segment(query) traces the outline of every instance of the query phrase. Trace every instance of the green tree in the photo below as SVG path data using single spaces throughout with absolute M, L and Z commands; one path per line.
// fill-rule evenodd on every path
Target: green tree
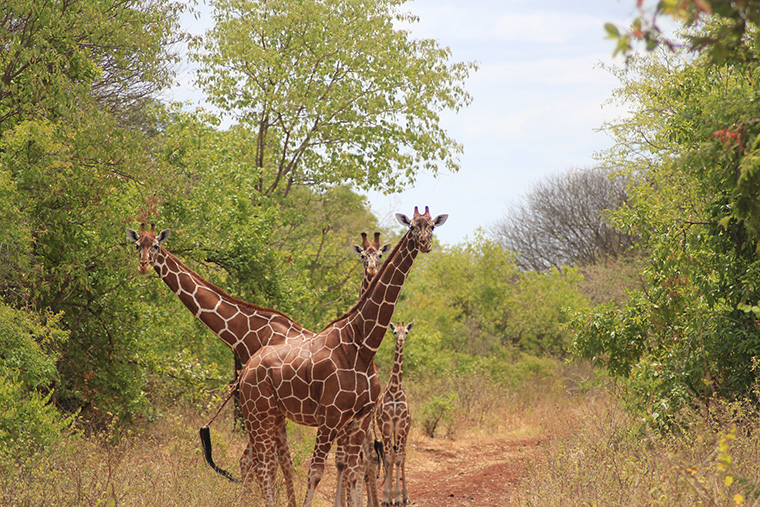
M 753 0 L 738 2 L 731 0 L 670 0 L 658 1 L 654 7 L 647 8 L 642 0 L 638 1 L 639 14 L 634 20 L 630 29 L 622 31 L 612 23 L 607 23 L 605 27 L 610 38 L 616 41 L 615 53 L 630 55 L 636 44 L 643 43 L 648 52 L 662 46 L 673 50 L 683 46 L 683 41 L 675 39 L 662 30 L 658 19 L 665 16 L 688 28 L 699 28 L 698 32 L 690 33 L 686 38 L 686 47 L 693 52 L 704 54 L 710 62 L 720 64 L 727 61 L 740 62 L 756 58 L 752 48 L 758 45 L 760 33 L 756 30 L 760 22 L 760 2 Z
M 193 45 L 193 57 L 200 65 L 198 83 L 213 104 L 238 120 L 238 127 L 246 133 L 258 191 L 263 195 L 288 196 L 293 186 L 328 187 L 338 183 L 393 192 L 412 181 L 420 169 L 436 173 L 440 167 L 456 172 L 461 148 L 439 125 L 439 112 L 446 109 L 458 110 L 472 100 L 461 84 L 474 67 L 473 63 L 449 63 L 450 51 L 433 40 L 413 40 L 407 31 L 395 27 L 398 22 L 414 22 L 413 16 L 399 13 L 400 0 L 261 1 L 253 0 L 218 0 L 213 2 L 215 27 Z
M 634 58 L 619 96 L 631 102 L 635 109 L 630 118 L 609 127 L 618 142 L 606 155 L 610 164 L 628 168 L 638 183 L 632 189 L 629 204 L 614 214 L 620 226 L 634 230 L 642 239 L 640 246 L 649 257 L 643 276 L 644 289 L 633 292 L 623 307 L 603 306 L 576 318 L 574 325 L 578 333 L 574 346 L 577 353 L 605 365 L 611 373 L 626 383 L 631 404 L 649 414 L 651 420 L 666 425 L 671 423 L 682 406 L 697 406 L 709 409 L 711 399 L 716 396 L 728 400 L 753 396 L 753 358 L 760 354 L 760 341 L 757 337 L 758 269 L 756 195 L 747 193 L 755 184 L 754 147 L 758 134 L 756 94 L 757 64 L 748 62 L 717 66 L 705 58 L 679 61 L 676 56 L 655 53 L 641 60 Z
M 151 117 L 155 103 L 154 94 L 169 84 L 174 60 L 171 48 L 177 39 L 179 3 L 167 2 L 114 1 L 42 2 L 16 0 L 3 3 L 0 24 L 0 171 L 2 211 L 19 228 L 8 236 L 6 270 L 3 274 L 3 304 L 60 315 L 59 326 L 70 334 L 67 341 L 57 344 L 58 387 L 50 401 L 72 412 L 84 407 L 83 416 L 102 420 L 108 413 L 125 418 L 145 410 L 144 381 L 137 352 L 137 332 L 128 325 L 139 318 L 125 291 L 125 273 L 118 253 L 125 219 L 141 199 L 140 185 L 151 178 L 155 165 L 152 138 L 156 133 Z

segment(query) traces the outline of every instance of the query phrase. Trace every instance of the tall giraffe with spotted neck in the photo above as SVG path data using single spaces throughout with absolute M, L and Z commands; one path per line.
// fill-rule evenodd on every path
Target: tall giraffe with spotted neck
M 223 290 L 206 280 L 186 266 L 163 246 L 171 232 L 166 229 L 157 234 L 154 223 L 148 230 L 143 222 L 138 232 L 126 228 L 127 240 L 135 244 L 139 255 L 138 271 L 142 274 L 148 274 L 152 268 L 189 311 L 229 346 L 243 365 L 251 355 L 265 345 L 282 342 L 296 336 L 300 338 L 314 336 L 313 332 L 307 330 L 279 311 L 258 306 L 230 296 Z M 290 505 L 295 507 L 295 492 L 293 484 L 293 465 L 287 442 L 287 435 L 284 428 L 278 436 L 277 457 L 282 470 Z M 247 448 L 241 461 L 246 460 L 251 451 Z M 222 472 L 226 477 L 231 478 L 226 472 Z M 215 469 L 220 470 L 214 464 L 210 463 Z
M 411 416 L 405 392 L 402 385 L 403 369 L 403 351 L 405 340 L 413 327 L 413 323 L 406 324 L 402 322 L 395 326 L 391 322 L 390 327 L 395 336 L 395 345 L 392 372 L 378 407 L 376 414 L 377 423 L 382 436 L 383 447 L 385 452 L 384 467 L 384 477 L 383 506 L 409 504 L 409 499 L 405 471 L 406 444 L 411 424 Z
M 379 398 L 381 392 L 371 380 L 375 373 L 373 359 L 390 323 L 401 289 L 418 253 L 431 251 L 433 229 L 446 221 L 447 214 L 432 218 L 427 207 L 423 215 L 415 208 L 412 220 L 398 213 L 398 221 L 409 228 L 360 299 L 347 313 L 333 322 L 311 339 L 292 339 L 280 344 L 265 346 L 253 355 L 243 368 L 239 379 L 241 404 L 253 452 L 251 469 L 261 487 L 267 507 L 274 506 L 277 439 L 287 418 L 299 424 L 317 428 L 316 442 L 309 469 L 305 507 L 311 507 L 317 486 L 322 478 L 326 457 L 332 444 L 343 428 L 355 424 L 368 414 Z M 356 505 L 359 499 L 349 498 L 349 505 Z
M 354 433 L 348 436 L 350 444 L 339 445 L 336 457 L 341 453 L 340 449 L 350 448 L 355 449 L 357 445 L 361 445 L 361 452 L 359 456 L 352 456 L 353 460 L 348 460 L 347 466 L 346 481 L 351 483 L 339 491 L 339 495 L 344 495 L 349 487 L 356 487 L 359 474 L 363 464 L 365 488 L 369 507 L 379 507 L 379 501 L 376 481 L 375 448 L 374 435 L 370 435 L 369 428 L 373 424 L 374 408 L 359 423 Z M 369 242 L 366 232 L 361 232 L 362 245 L 353 245 L 354 251 L 361 257 L 364 269 L 359 294 L 360 298 L 377 274 L 380 266 L 382 257 L 391 247 L 390 243 L 380 246 L 380 233 L 375 231 L 373 241 Z M 376 384 L 375 389 L 379 389 L 379 381 L 376 371 L 369 381 Z M 338 485 L 341 481 L 342 471 L 339 466 Z

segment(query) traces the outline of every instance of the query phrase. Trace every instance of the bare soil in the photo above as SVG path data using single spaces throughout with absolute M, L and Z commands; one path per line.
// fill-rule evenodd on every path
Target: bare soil
M 509 505 L 513 490 L 519 483 L 526 463 L 534 456 L 541 441 L 536 437 L 509 437 L 490 440 L 475 440 L 453 441 L 442 439 L 420 438 L 410 441 L 410 450 L 407 460 L 407 479 L 411 504 L 419 506 L 445 506 L 449 507 L 474 506 L 500 507 Z
M 407 480 L 411 506 L 428 507 L 504 507 L 514 505 L 511 501 L 529 462 L 537 458 L 539 449 L 543 442 L 542 438 L 534 436 L 507 436 L 458 438 L 454 440 L 443 438 L 430 439 L 413 432 L 409 440 L 407 450 Z M 325 475 L 317 490 L 318 503 L 321 507 L 333 505 L 335 489 L 334 466 L 327 465 Z M 382 500 L 382 477 L 378 481 L 378 491 Z

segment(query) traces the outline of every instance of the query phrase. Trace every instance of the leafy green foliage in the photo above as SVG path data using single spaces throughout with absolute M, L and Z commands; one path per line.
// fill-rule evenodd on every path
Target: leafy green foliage
M 349 183 L 358 188 L 396 191 L 410 182 L 421 169 L 435 174 L 442 167 L 454 172 L 458 169 L 457 156 L 462 149 L 439 125 L 439 112 L 445 109 L 457 110 L 472 100 L 461 84 L 475 65 L 471 63 L 447 63 L 451 52 L 431 40 L 413 40 L 407 31 L 395 28 L 398 21 L 413 22 L 410 16 L 398 14 L 399 0 L 305 1 L 218 0 L 213 3 L 216 26 L 201 40 L 195 41 L 193 58 L 201 64 L 198 83 L 215 106 L 240 120 L 235 128 L 246 137 L 257 174 L 256 189 L 263 195 L 287 196 L 295 184 L 321 188 Z
M 4 407 L 0 414 L 0 467 L 4 466 L 7 460 L 12 464 L 15 460 L 27 453 L 41 450 L 61 436 L 61 431 L 71 423 L 71 419 L 61 416 L 51 402 L 54 387 L 59 379 L 55 364 L 59 357 L 58 351 L 67 341 L 68 333 L 60 328 L 60 315 L 37 316 L 0 303 L 0 407 Z
M 609 164 L 628 168 L 640 181 L 633 189 L 629 206 L 614 213 L 618 224 L 641 235 L 641 247 L 649 256 L 643 275 L 644 289 L 633 293 L 621 307 L 603 306 L 577 318 L 573 326 L 578 333 L 573 347 L 577 354 L 604 364 L 614 376 L 625 379 L 629 403 L 663 426 L 669 426 L 684 407 L 695 405 L 708 409 L 714 397 L 730 400 L 748 397 L 758 403 L 751 387 L 757 377 L 750 366 L 760 352 L 760 342 L 757 338 L 758 319 L 752 310 L 758 298 L 758 222 L 754 147 L 758 134 L 755 77 L 757 63 L 739 63 L 718 67 L 702 60 L 679 64 L 671 57 L 653 57 L 640 61 L 634 60 L 630 80 L 625 80 L 620 96 L 635 104 L 635 113 L 628 119 L 610 128 L 619 143 L 607 154 Z
M 496 241 L 488 239 L 479 234 L 473 242 L 451 247 L 444 247 L 429 256 L 422 256 L 407 282 L 398 315 L 427 322 L 440 337 L 442 348 L 451 352 L 478 356 L 499 355 L 504 348 L 516 347 L 520 350 L 534 354 L 566 355 L 571 336 L 564 327 L 572 313 L 586 306 L 585 300 L 577 290 L 581 278 L 575 269 L 555 270 L 545 273 L 520 272 L 515 265 L 512 254 L 502 248 Z
M 627 31 L 622 31 L 612 23 L 606 23 L 604 27 L 609 38 L 616 42 L 614 53 L 621 53 L 629 57 L 637 44 L 643 44 L 647 51 L 652 51 L 659 47 L 665 47 L 674 50 L 681 45 L 679 41 L 673 39 L 662 29 L 658 19 L 666 15 L 684 27 L 690 28 L 699 27 L 699 31 L 687 36 L 687 45 L 690 51 L 704 55 L 711 62 L 718 64 L 729 62 L 742 62 L 752 58 L 752 49 L 759 41 L 757 27 L 760 23 L 760 2 L 753 0 L 738 2 L 727 0 L 667 0 L 656 2 L 655 6 L 647 9 L 644 2 L 639 0 L 637 4 L 640 12 Z

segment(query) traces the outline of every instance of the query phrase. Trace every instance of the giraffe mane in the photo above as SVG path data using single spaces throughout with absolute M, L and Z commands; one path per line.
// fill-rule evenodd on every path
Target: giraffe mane
M 193 270 L 183 263 L 174 255 L 163 247 L 160 247 L 164 254 L 170 257 L 193 278 L 195 282 L 213 291 L 218 293 L 221 297 L 229 302 L 254 311 L 262 311 L 278 315 L 287 319 L 293 323 L 297 328 L 305 330 L 301 325 L 295 322 L 292 318 L 280 311 L 274 309 L 262 307 L 238 298 L 231 296 L 227 292 L 216 285 L 206 280 Z

